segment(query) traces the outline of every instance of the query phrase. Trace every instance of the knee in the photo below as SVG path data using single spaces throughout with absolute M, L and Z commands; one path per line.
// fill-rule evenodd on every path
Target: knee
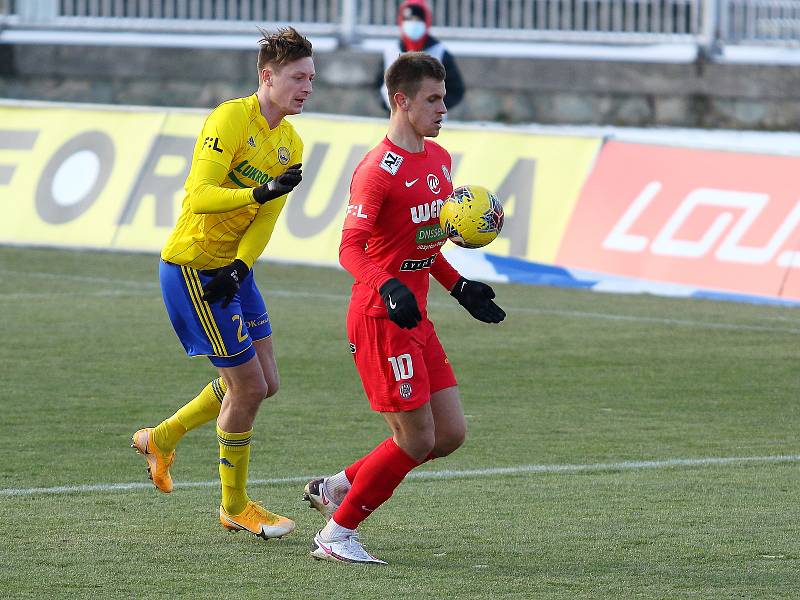
M 250 404 L 258 404 L 268 395 L 269 389 L 266 381 L 262 378 L 250 378 L 236 386 L 230 388 L 233 395 L 240 398 Z
M 396 443 L 410 456 L 421 463 L 432 451 L 436 443 L 434 431 L 414 430 L 416 431 L 395 431 L 395 435 Z
M 464 444 L 466 437 L 466 428 L 461 428 L 449 431 L 444 435 L 437 437 L 432 453 L 434 457 L 438 458 L 446 456 L 452 453 Z
M 272 398 L 276 393 L 277 395 L 279 389 L 281 389 L 281 379 L 276 369 L 275 373 L 265 373 L 265 378 L 267 386 L 267 391 L 263 398 Z
M 266 392 L 264 398 L 269 398 L 275 396 L 279 390 L 280 384 L 278 380 L 273 381 L 267 384 Z

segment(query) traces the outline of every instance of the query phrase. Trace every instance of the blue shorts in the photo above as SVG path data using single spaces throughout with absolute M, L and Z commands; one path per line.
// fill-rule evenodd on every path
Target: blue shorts
M 202 300 L 202 286 L 213 278 L 193 268 L 166 262 L 161 259 L 159 267 L 159 276 L 163 297 L 170 320 L 176 333 L 189 356 L 207 356 L 216 367 L 232 367 L 245 363 L 255 355 L 253 341 L 269 337 L 272 333 L 270 321 L 265 303 L 256 284 L 251 270 L 241 282 L 239 292 L 225 309 L 221 308 L 221 302 L 210 304 Z

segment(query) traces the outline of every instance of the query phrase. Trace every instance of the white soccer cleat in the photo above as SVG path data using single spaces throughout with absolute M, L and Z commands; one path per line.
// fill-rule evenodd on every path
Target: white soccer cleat
M 310 555 L 315 559 L 349 563 L 383 565 L 387 565 L 388 563 L 375 557 L 366 551 L 365 547 L 359 542 L 356 532 L 343 539 L 328 542 L 323 540 L 319 531 L 314 537 L 312 541 Z
M 309 482 L 305 487 L 303 499 L 309 502 L 310 506 L 318 511 L 325 517 L 326 521 L 330 520 L 339 505 L 333 501 L 329 495 L 325 485 L 326 478 L 321 478 Z

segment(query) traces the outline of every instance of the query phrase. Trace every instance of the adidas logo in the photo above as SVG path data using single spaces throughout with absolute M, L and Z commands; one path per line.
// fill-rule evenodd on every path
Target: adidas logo
M 251 135 L 248 140 L 248 144 L 252 147 L 255 148 L 256 146 L 254 139 Z

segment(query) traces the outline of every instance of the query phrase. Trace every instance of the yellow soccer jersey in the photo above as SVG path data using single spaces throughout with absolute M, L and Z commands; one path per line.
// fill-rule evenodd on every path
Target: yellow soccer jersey
M 258 99 L 255 95 L 231 100 L 220 105 L 208 116 L 194 149 L 191 169 L 184 186 L 186 191 L 177 223 L 162 251 L 162 260 L 199 269 L 219 268 L 239 258 L 251 267 L 263 250 L 271 235 L 276 221 L 286 201 L 285 195 L 260 205 L 252 198 L 252 190 L 282 174 L 289 166 L 302 161 L 303 143 L 293 127 L 285 118 L 272 130 L 260 110 Z

